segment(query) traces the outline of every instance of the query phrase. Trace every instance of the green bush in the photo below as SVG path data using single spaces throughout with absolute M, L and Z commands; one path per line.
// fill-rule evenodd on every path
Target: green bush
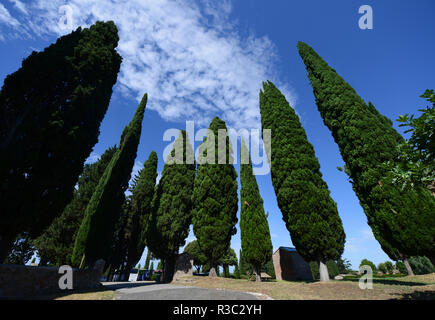
M 379 263 L 378 266 L 378 270 L 384 273 L 385 275 L 387 272 L 387 268 L 385 264 L 386 263 Z
M 409 257 L 409 262 L 414 272 L 414 274 L 419 275 L 427 274 L 435 272 L 435 268 L 434 267 L 428 258 L 424 256 L 414 256 L 410 258 Z
M 375 264 L 369 260 L 367 259 L 363 259 L 360 264 L 360 267 L 364 265 L 367 265 L 371 267 L 374 274 L 377 273 L 378 270 Z
M 408 273 L 406 268 L 403 262 L 401 261 L 397 261 L 395 267 L 396 265 L 396 269 L 402 274 L 403 274 L 407 275 Z

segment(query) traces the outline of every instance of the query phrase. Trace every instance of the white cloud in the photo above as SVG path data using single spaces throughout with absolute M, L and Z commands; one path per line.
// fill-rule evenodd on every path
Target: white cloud
M 0 4 L 0 24 L 5 24 L 10 27 L 14 28 L 18 28 L 20 26 L 20 22 L 18 20 L 11 16 L 11 15 L 7 9 L 5 8 L 3 4 Z
M 256 37 L 252 35 L 244 38 L 237 34 L 236 23 L 229 18 L 232 9 L 230 1 L 162 0 L 69 0 L 68 4 L 73 10 L 73 26 L 88 26 L 98 20 L 113 20 L 118 27 L 120 39 L 118 50 L 123 57 L 123 62 L 119 76 L 117 90 L 125 95 L 132 95 L 139 100 L 145 91 L 149 93 L 148 109 L 156 110 L 164 120 L 176 121 L 195 120 L 198 125 L 206 126 L 215 115 L 227 121 L 228 126 L 238 128 L 260 127 L 258 101 L 258 94 L 263 81 L 268 79 L 276 82 L 290 101 L 294 104 L 294 97 L 287 85 L 279 82 L 274 67 L 277 61 L 274 44 L 266 37 Z M 20 18 L 27 29 L 39 36 L 68 33 L 59 27 L 58 22 L 60 18 L 59 7 L 66 3 L 62 0 L 35 0 L 26 10 L 33 12 L 31 16 L 21 15 Z M 18 9 L 19 1 L 14 1 Z
M 26 15 L 28 15 L 28 10 L 27 12 L 26 6 L 25 4 L 18 0 L 9 0 L 9 2 L 13 3 L 16 9 L 17 9 L 22 13 Z

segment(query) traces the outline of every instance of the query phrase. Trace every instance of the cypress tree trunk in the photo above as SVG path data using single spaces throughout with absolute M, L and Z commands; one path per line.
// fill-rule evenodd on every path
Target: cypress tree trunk
M 260 282 L 262 281 L 261 278 L 261 265 L 257 265 L 253 268 L 255 269 L 256 277 L 256 282 Z
M 217 277 L 216 266 L 215 264 L 211 264 L 211 266 L 209 272 L 209 277 Z
M 319 259 L 318 261 L 319 265 L 320 281 L 323 282 L 327 282 L 331 279 L 329 279 L 329 274 L 328 269 L 326 263 L 323 259 Z
M 409 276 L 414 276 L 414 273 L 411 266 L 410 266 L 408 258 L 403 258 L 403 262 L 407 270 Z
M 174 274 L 175 268 L 175 266 L 176 256 L 170 256 L 165 259 L 164 264 L 163 277 L 163 281 L 164 283 L 168 283 L 172 282 Z

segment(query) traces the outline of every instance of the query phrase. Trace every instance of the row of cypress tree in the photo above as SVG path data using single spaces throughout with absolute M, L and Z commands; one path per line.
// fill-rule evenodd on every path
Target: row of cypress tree
M 24 233 L 35 239 L 42 259 L 55 264 L 70 260 L 74 266 L 90 266 L 99 258 L 106 260 L 109 274 L 122 267 L 127 272 L 138 262 L 146 244 L 153 255 L 164 262 L 164 281 L 171 281 L 178 248 L 184 244 L 191 224 L 200 250 L 210 264 L 210 276 L 216 276 L 216 267 L 229 252 L 231 238 L 236 232 L 238 204 L 237 173 L 233 165 L 233 149 L 227 133 L 221 147 L 219 131 L 228 132 L 225 122 L 216 117 L 211 121 L 207 135 L 200 146 L 196 165 L 187 132 L 181 131 L 165 163 L 159 183 L 155 186 L 157 174 L 157 155 L 152 151 L 143 169 L 135 179 L 129 197 L 125 196 L 137 151 L 147 99 L 144 95 L 131 122 L 123 131 L 118 147 L 109 149 L 97 163 L 82 167 L 98 138 L 99 126 L 108 106 L 121 61 L 115 49 L 118 41 L 117 30 L 113 22 L 98 22 L 87 30 L 79 28 L 39 53 L 35 52 L 24 61 L 21 69 L 6 78 L 0 94 L 0 149 L 2 156 L 0 170 L 0 195 L 3 207 L 0 217 L 0 257 L 3 261 L 17 235 Z M 318 107 L 325 124 L 331 131 L 346 164 L 345 170 L 351 178 L 353 187 L 363 207 L 376 238 L 390 258 L 404 260 L 411 255 L 425 255 L 435 262 L 435 199 L 423 186 L 402 191 L 394 186 L 382 163 L 393 161 L 397 156 L 397 144 L 404 140 L 393 128 L 390 120 L 380 114 L 371 103 L 367 105 L 345 81 L 308 45 L 299 42 L 298 48 L 307 69 Z M 296 248 L 306 261 L 318 261 L 321 281 L 329 280 L 326 261 L 339 259 L 344 249 L 345 235 L 336 205 L 321 174 L 319 163 L 296 114 L 280 91 L 270 82 L 265 82 L 260 93 L 261 128 L 272 130 L 271 149 L 267 150 L 272 174 L 272 182 L 284 221 Z M 241 193 L 241 236 L 244 259 L 253 266 L 259 282 L 262 266 L 270 260 L 272 248 L 268 223 L 246 145 L 242 139 L 240 158 L 249 160 L 240 165 Z
M 367 105 L 351 86 L 346 82 L 307 44 L 300 42 L 298 46 L 299 52 L 306 66 L 308 77 L 311 82 L 317 106 L 325 124 L 330 130 L 335 141 L 346 164 L 345 169 L 352 182 L 352 186 L 361 203 L 372 231 L 384 251 L 394 260 L 402 259 L 407 266 L 407 257 L 416 255 L 427 256 L 434 264 L 435 260 L 435 199 L 426 187 L 418 186 L 404 190 L 394 185 L 389 173 L 382 164 L 388 162 L 394 162 L 398 157 L 398 151 L 397 145 L 404 140 L 399 133 L 392 127 L 392 122 L 380 114 L 371 103 Z M 412 274 L 410 267 L 408 272 Z

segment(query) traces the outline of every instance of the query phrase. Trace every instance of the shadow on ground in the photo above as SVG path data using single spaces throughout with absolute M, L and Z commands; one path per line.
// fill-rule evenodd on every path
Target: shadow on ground
M 115 291 L 115 290 L 127 288 L 134 288 L 138 287 L 149 286 L 159 284 L 164 284 L 153 281 L 145 281 L 143 282 L 121 282 L 115 283 L 117 282 L 109 283 L 103 283 L 103 285 L 106 289 Z
M 402 281 L 394 279 L 378 279 L 374 278 L 373 280 L 373 284 L 393 285 L 412 286 L 424 286 L 428 283 L 420 282 Z M 344 280 L 341 281 L 358 282 L 359 282 L 359 279 L 346 279 Z
M 393 298 L 393 300 L 435 300 L 435 291 L 431 290 L 433 291 L 416 291 L 411 293 L 399 294 L 395 294 L 399 297 L 396 298 Z

